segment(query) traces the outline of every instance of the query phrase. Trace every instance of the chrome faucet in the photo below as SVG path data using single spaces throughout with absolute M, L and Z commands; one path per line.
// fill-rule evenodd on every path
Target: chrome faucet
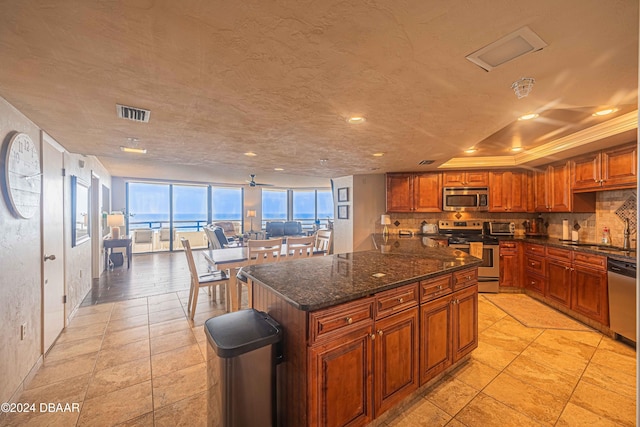
M 628 218 L 625 218 L 625 226 L 623 234 L 624 238 L 623 243 L 623 249 L 629 250 L 631 246 L 630 241 L 630 237 L 629 222 Z

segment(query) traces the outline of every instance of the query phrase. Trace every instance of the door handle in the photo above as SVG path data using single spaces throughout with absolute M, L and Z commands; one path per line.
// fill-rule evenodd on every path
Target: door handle
M 44 258 L 45 263 L 46 261 L 50 260 L 52 261 L 56 259 L 56 256 L 54 255 L 45 255 Z

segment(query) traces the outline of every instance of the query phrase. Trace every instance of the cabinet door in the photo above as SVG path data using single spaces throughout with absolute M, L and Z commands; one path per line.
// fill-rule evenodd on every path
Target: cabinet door
M 415 175 L 413 180 L 414 196 L 414 212 L 442 212 L 442 175 L 439 173 L 424 173 Z
M 443 183 L 443 187 L 456 187 L 465 186 L 466 176 L 464 171 L 449 171 L 442 174 Z
M 421 336 L 420 343 L 420 385 L 424 384 L 449 367 L 452 363 L 452 352 L 451 348 L 452 342 L 452 305 L 450 296 L 432 301 L 420 307 Z
M 418 342 L 419 338 L 418 313 L 419 308 L 415 307 L 385 318 L 376 322 L 375 356 L 374 369 L 374 391 L 375 417 L 394 406 L 401 400 L 417 389 L 419 383 L 418 376 Z
M 549 204 L 547 201 L 548 197 L 547 182 L 547 170 L 546 168 L 542 170 L 533 171 L 531 176 L 533 180 L 534 202 L 533 206 L 535 212 L 548 212 Z
M 471 287 L 454 293 L 452 297 L 452 325 L 452 332 L 453 342 L 452 346 L 453 364 L 479 346 L 478 345 L 478 303 L 477 284 Z
M 329 341 L 324 344 L 311 347 L 309 354 L 310 383 L 309 404 L 309 418 L 311 426 L 347 426 L 364 425 L 372 421 L 372 373 L 373 353 L 372 326 L 366 328 L 362 328 L 342 338 Z
M 552 212 L 571 212 L 572 207 L 571 202 L 571 195 L 572 195 L 570 182 L 570 162 L 563 163 L 549 166 L 548 171 L 549 177 L 548 181 L 549 185 L 549 193 L 547 199 L 549 203 L 549 210 Z
M 509 172 L 510 178 L 510 185 L 511 191 L 510 190 L 509 212 L 527 212 L 527 190 L 528 178 L 526 172 L 515 171 Z
M 622 147 L 616 149 L 608 150 L 602 152 L 602 184 L 603 188 L 636 188 L 637 178 L 637 145 L 633 144 Z
M 464 185 L 472 187 L 487 187 L 489 184 L 488 172 L 484 171 L 466 171 L 465 183 Z
M 499 286 L 511 287 L 519 285 L 518 280 L 520 270 L 518 253 L 514 251 L 502 251 L 502 248 L 500 251 L 499 278 Z
M 387 195 L 386 202 L 387 212 L 412 212 L 414 203 L 413 198 L 413 174 L 387 174 Z
M 570 307 L 571 297 L 571 264 L 549 259 L 546 264 L 547 271 L 545 297 L 553 300 L 567 307 Z
M 545 278 L 534 273 L 527 269 L 525 276 L 525 288 L 536 292 L 541 295 L 544 295 L 545 287 Z
M 509 199 L 508 195 L 510 191 L 508 180 L 508 172 L 504 171 L 492 172 L 489 173 L 489 212 L 503 212 L 509 210 Z
M 581 267 L 579 268 L 574 268 L 572 272 L 572 290 L 571 309 L 603 324 L 609 326 L 608 305 L 607 277 L 606 271 L 592 269 Z
M 572 171 L 573 181 L 572 186 L 573 190 L 598 189 L 600 186 L 601 172 L 601 157 L 599 152 L 578 157 L 572 160 Z

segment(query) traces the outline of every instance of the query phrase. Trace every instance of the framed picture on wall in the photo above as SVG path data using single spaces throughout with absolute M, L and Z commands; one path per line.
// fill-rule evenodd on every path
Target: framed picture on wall
M 338 191 L 338 202 L 345 202 L 349 201 L 348 187 L 343 187 L 345 188 L 339 188 Z
M 338 208 L 338 219 L 348 219 L 349 217 L 349 206 L 347 205 L 339 205 Z

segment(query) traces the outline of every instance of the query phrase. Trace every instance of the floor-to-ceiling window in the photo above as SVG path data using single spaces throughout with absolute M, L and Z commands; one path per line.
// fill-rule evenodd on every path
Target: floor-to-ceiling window
M 235 187 L 225 187 L 211 186 L 211 222 L 224 221 L 228 221 L 233 223 L 236 232 L 242 233 L 243 217 L 242 213 L 243 209 L 243 189 Z
M 264 229 L 266 222 L 271 221 L 285 221 L 288 217 L 288 194 L 287 190 L 267 189 L 262 189 L 262 228 Z
M 184 185 L 172 185 L 173 207 L 173 220 L 170 226 L 161 230 L 158 241 L 160 250 L 175 249 L 182 249 L 180 238 L 185 238 L 189 240 L 192 248 L 204 247 L 208 246 L 203 227 L 208 221 L 208 186 Z
M 326 227 L 329 221 L 333 219 L 333 198 L 330 190 L 318 190 L 314 189 L 294 190 L 267 190 L 263 189 L 262 196 L 263 218 L 263 226 L 268 221 L 280 221 L 287 220 L 300 221 L 305 229 L 310 229 L 315 225 L 322 227 Z
M 127 185 L 127 222 L 128 232 L 133 240 L 134 252 L 150 252 L 156 250 L 158 246 L 157 242 L 159 230 L 163 227 L 168 227 L 171 216 L 171 186 L 167 184 L 132 182 Z

